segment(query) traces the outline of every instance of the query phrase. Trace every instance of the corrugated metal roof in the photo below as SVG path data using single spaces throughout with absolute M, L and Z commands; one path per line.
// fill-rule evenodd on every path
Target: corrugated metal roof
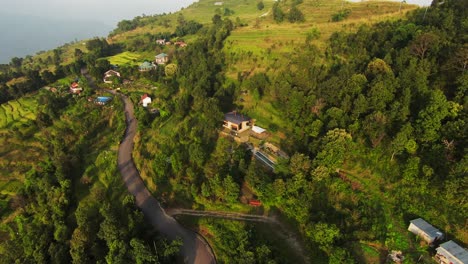
M 258 126 L 253 126 L 252 129 L 253 132 L 260 134 L 266 131 L 266 129 L 264 129 Z
M 163 58 L 169 56 L 167 55 L 168 54 L 162 53 L 155 56 L 157 58 Z
M 455 243 L 455 242 L 451 240 L 442 244 L 441 244 L 439 248 L 437 248 L 437 253 L 443 255 L 450 261 L 453 263 L 462 264 L 468 264 L 468 251 L 464 248 Z
M 240 114 L 241 113 L 232 112 L 230 112 L 225 114 L 225 120 L 232 123 L 237 124 L 239 124 L 245 121 L 249 121 L 251 120 L 248 116 Z
M 140 63 L 140 68 L 150 68 L 154 67 L 154 65 L 147 61 L 143 62 L 141 65 Z
M 441 231 L 434 227 L 430 224 L 421 218 L 420 218 L 409 221 L 412 223 L 412 224 L 432 238 L 440 237 L 444 234 Z
M 104 103 L 109 101 L 113 98 L 111 97 L 104 96 L 101 96 L 97 97 L 96 101 L 100 102 L 104 102 Z

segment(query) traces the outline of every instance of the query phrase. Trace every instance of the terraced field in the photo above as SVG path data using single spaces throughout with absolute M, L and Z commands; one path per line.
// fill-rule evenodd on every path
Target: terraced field
M 141 59 L 142 57 L 140 54 L 132 52 L 127 51 L 122 53 L 121 53 L 114 56 L 108 57 L 107 58 L 111 64 L 118 65 L 124 65 L 128 64 L 133 65 L 137 65 L 141 63 Z
M 37 108 L 38 104 L 34 96 L 26 96 L 20 99 L 10 101 L 0 105 L 0 147 L 0 185 L 0 220 L 8 216 L 12 211 L 9 205 L 13 200 L 23 183 L 25 173 L 29 170 L 40 157 L 43 152 L 43 147 L 34 136 L 36 128 L 33 122 L 36 117 Z
M 36 115 L 35 113 L 37 108 L 37 103 L 35 98 L 31 97 L 24 97 L 17 100 L 13 100 L 8 102 L 1 105 L 0 110 L 0 128 L 7 128 L 13 125 L 23 124 L 35 119 Z

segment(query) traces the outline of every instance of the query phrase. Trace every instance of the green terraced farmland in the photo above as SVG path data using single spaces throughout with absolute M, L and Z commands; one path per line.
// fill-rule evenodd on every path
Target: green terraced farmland
M 141 63 L 141 55 L 137 53 L 127 51 L 107 58 L 111 64 L 118 65 L 126 65 L 124 64 L 136 65 L 140 63 Z
M 14 123 L 18 122 L 25 123 L 36 118 L 37 100 L 33 97 L 24 97 L 17 100 L 10 101 L 1 105 L 0 110 L 0 128 L 4 128 L 10 126 Z

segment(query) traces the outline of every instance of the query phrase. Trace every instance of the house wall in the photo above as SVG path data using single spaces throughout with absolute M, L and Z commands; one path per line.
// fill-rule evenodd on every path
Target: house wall
M 248 125 L 250 123 L 247 121 L 245 121 L 241 123 L 241 127 L 239 131 L 240 132 L 242 132 L 247 130 L 251 127 Z
M 236 131 L 240 133 L 245 131 L 249 129 L 250 128 L 249 123 L 249 121 L 245 121 L 238 125 L 234 123 L 228 122 L 225 121 L 223 125 L 225 127 L 232 130 Z
M 143 98 L 142 103 L 143 107 L 147 107 L 147 105 L 151 103 L 151 99 L 148 97 L 144 99 Z
M 444 264 L 450 264 L 451 262 L 442 254 L 436 254 L 435 258 L 437 262 L 437 263 Z
M 426 241 L 426 242 L 431 243 L 435 240 L 435 237 L 431 237 L 426 233 L 422 230 L 418 228 L 418 227 L 411 223 L 409 227 L 408 228 L 409 231 L 420 237 Z
M 163 57 L 165 58 L 156 58 L 155 60 L 157 64 L 163 64 L 167 62 L 168 61 L 168 57 Z

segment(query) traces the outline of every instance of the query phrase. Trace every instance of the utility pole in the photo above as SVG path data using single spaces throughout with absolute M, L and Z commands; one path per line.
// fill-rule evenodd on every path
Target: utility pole
M 424 21 L 428 10 L 429 6 L 427 6 L 424 14 L 423 21 Z
M 401 12 L 402 4 L 405 3 L 406 5 L 406 0 L 402 0 L 400 3 L 399 10 L 399 12 Z

